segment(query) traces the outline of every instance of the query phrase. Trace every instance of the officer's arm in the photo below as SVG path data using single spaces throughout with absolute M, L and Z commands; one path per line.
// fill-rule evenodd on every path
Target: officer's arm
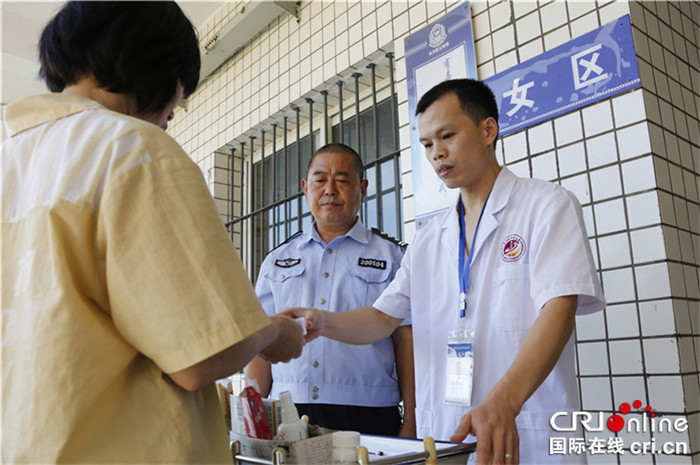
M 263 398 L 269 395 L 272 383 L 271 364 L 257 355 L 245 368 L 245 377 L 257 380 L 259 391 Z
M 482 403 L 474 407 L 462 418 L 458 427 L 451 438 L 452 442 L 460 442 L 470 433 L 477 436 L 477 464 L 496 463 L 503 463 L 506 453 L 515 455 L 513 463 L 518 463 L 519 455 L 519 441 L 515 420 L 525 402 L 537 389 L 553 369 L 573 331 L 575 323 L 575 314 L 578 300 L 578 296 L 564 296 L 549 300 L 542 308 L 538 317 L 528 333 L 515 359 L 503 377 L 487 395 Z
M 399 326 L 392 335 L 395 353 L 395 360 L 400 390 L 403 402 L 404 412 L 402 425 L 399 433 L 399 437 L 416 438 L 415 406 L 416 408 L 415 393 L 414 364 L 412 326 L 408 325 L 406 326 Z
M 257 380 L 259 391 L 263 398 L 268 397 L 272 384 L 271 363 L 257 355 L 248 364 L 244 370 L 245 377 Z M 262 263 L 255 289 L 256 294 L 260 300 L 262 306 L 269 315 L 275 315 L 275 304 L 273 296 L 271 281 L 266 277 L 274 261 L 269 254 Z

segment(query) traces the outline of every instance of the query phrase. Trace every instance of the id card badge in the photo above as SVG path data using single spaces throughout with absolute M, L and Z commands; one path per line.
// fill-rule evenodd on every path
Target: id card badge
M 473 374 L 473 342 L 474 331 L 470 329 L 461 329 L 454 331 L 449 331 L 447 341 L 445 392 L 444 401 L 446 403 L 462 405 L 467 407 L 471 405 Z

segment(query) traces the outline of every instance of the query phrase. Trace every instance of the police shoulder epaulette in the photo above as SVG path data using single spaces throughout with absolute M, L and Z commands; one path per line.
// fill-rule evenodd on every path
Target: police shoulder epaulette
M 392 236 L 376 228 L 371 228 L 372 232 L 380 237 L 393 243 L 401 247 L 401 248 L 405 248 L 409 245 L 407 243 L 403 242 Z
M 272 253 L 273 251 L 282 246 L 290 242 L 297 237 L 303 233 L 303 231 L 299 231 L 294 234 L 286 239 L 285 241 L 281 243 L 277 246 L 269 251 L 268 254 Z

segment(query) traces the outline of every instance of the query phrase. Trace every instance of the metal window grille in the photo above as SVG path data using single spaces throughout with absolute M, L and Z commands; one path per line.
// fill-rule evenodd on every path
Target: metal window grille
M 299 231 L 308 231 L 312 224 L 313 219 L 304 199 L 300 180 L 305 176 L 309 160 L 316 149 L 329 142 L 342 142 L 354 148 L 361 155 L 369 184 L 366 197 L 360 211 L 361 220 L 368 227 L 376 227 L 401 239 L 403 223 L 397 105 L 394 83 L 393 54 L 389 53 L 369 63 L 363 73 L 357 72 L 298 104 L 290 105 L 290 110 L 269 122 L 260 125 L 235 140 L 231 153 L 229 222 L 226 226 L 252 281 L 255 282 L 261 264 L 268 252 Z

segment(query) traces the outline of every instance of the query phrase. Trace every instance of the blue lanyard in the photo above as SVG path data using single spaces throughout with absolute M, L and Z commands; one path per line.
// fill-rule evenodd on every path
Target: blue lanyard
M 466 242 L 466 236 L 464 216 L 464 208 L 461 196 L 459 206 L 460 228 L 459 263 L 460 297 L 460 318 L 466 317 L 466 299 L 469 279 L 470 269 L 475 243 L 480 222 L 490 195 L 490 192 L 483 206 L 477 223 L 467 259 L 466 268 L 465 265 L 465 253 L 464 246 Z

